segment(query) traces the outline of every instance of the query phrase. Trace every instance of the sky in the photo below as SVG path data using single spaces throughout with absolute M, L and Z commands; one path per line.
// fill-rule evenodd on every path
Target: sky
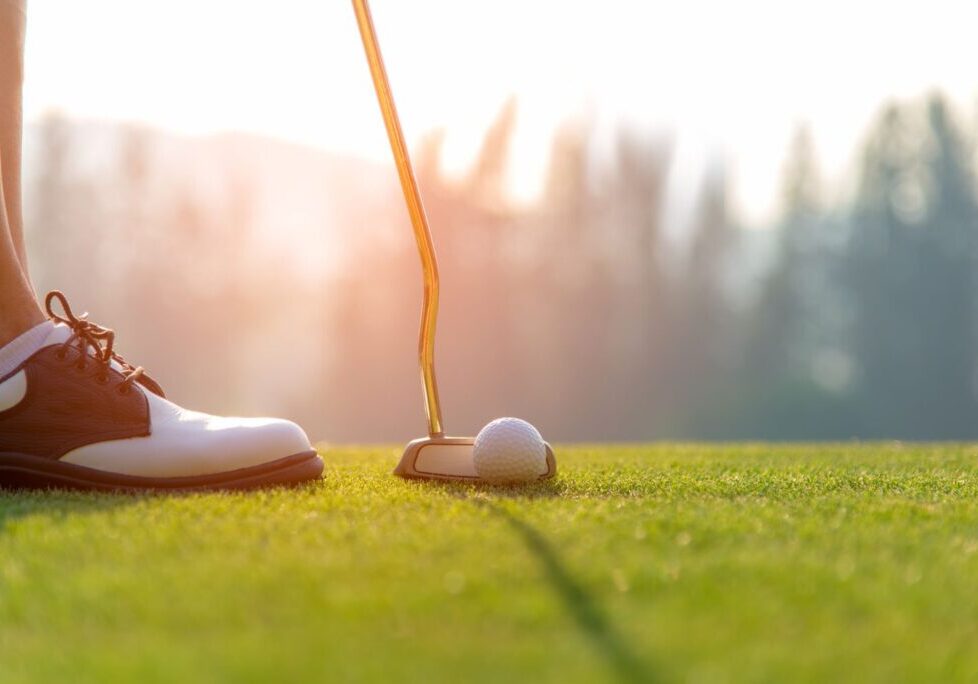
M 519 120 L 510 179 L 515 197 L 529 200 L 540 187 L 553 128 L 572 116 L 592 121 L 600 140 L 608 141 L 621 124 L 674 140 L 674 192 L 691 196 L 706 166 L 722 160 L 732 182 L 733 208 L 746 222 L 762 223 L 773 219 L 785 148 L 799 123 L 809 125 L 825 175 L 842 191 L 855 147 L 884 100 L 944 90 L 969 118 L 978 99 L 978 41 L 973 39 L 978 10 L 959 0 L 821 0 L 817 2 L 768 1 L 546 0 L 373 0 L 371 6 L 406 135 L 412 142 L 438 126 L 447 130 L 446 164 L 450 171 L 463 169 L 478 147 L 480 136 L 508 96 L 518 97 Z M 345 0 L 229 1 L 29 0 L 25 114 L 29 121 L 55 109 L 76 117 L 140 122 L 179 133 L 253 132 L 386 162 L 390 155 L 350 3 Z

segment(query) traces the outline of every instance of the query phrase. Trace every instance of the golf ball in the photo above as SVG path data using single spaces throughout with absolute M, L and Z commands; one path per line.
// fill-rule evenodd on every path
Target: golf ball
M 547 471 L 546 456 L 547 451 L 545 443 L 537 429 L 529 423 L 517 418 L 505 417 L 493 420 L 480 431 L 475 439 L 473 452 L 474 466 L 477 473 L 483 479 L 494 482 L 514 482 L 535 480 Z

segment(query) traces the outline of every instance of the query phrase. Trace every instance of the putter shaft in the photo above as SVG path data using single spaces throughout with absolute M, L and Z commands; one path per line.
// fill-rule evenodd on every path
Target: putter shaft
M 434 350 L 439 294 L 439 279 L 436 256 L 426 215 L 392 95 L 367 0 L 352 0 L 375 90 L 379 102 L 422 264 L 424 288 L 419 341 L 419 358 L 430 437 L 440 437 L 444 434 L 434 366 Z

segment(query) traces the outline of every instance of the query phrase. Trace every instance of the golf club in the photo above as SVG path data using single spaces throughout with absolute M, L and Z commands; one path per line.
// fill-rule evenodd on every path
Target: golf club
M 445 435 L 434 367 L 434 351 L 439 295 L 439 277 L 435 251 L 426 215 L 392 95 L 367 0 L 352 0 L 358 25 L 395 162 L 421 260 L 424 286 L 419 339 L 419 358 L 428 424 L 428 436 L 409 442 L 394 473 L 403 477 L 448 480 L 479 480 L 473 461 L 474 437 L 449 437 Z M 552 477 L 556 472 L 556 463 L 552 448 L 547 444 L 546 471 L 540 473 L 540 478 Z

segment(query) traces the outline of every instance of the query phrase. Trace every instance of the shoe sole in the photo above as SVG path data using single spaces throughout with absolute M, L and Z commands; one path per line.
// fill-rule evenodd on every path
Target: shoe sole
M 0 453 L 0 487 L 39 489 L 54 488 L 107 491 L 188 491 L 211 490 L 242 490 L 274 486 L 293 485 L 321 478 L 324 466 L 323 461 L 315 451 L 308 451 L 259 465 L 235 470 L 197 476 L 154 478 L 113 473 L 40 457 L 22 454 Z

